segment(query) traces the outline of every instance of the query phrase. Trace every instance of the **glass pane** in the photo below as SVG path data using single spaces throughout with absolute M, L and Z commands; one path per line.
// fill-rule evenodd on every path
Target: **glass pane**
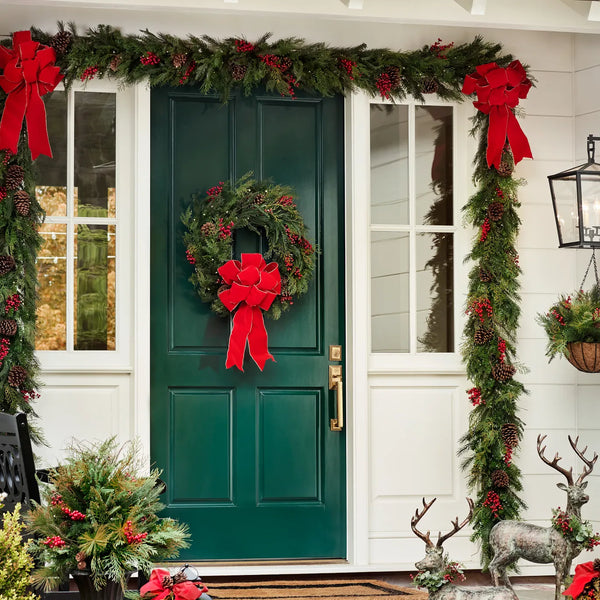
M 410 351 L 409 318 L 409 234 L 401 232 L 371 232 L 371 352 L 406 352 Z
M 400 105 L 387 105 L 371 104 L 370 113 L 370 165 L 371 187 L 371 222 L 379 224 L 409 224 L 408 192 L 408 107 Z
M 67 228 L 66 224 L 52 224 L 48 223 L 40 226 L 40 234 L 44 237 L 44 242 L 36 262 L 37 266 L 39 285 L 38 291 L 36 347 L 37 350 L 66 350 L 66 253 L 67 245 L 66 240 Z
M 75 215 L 82 217 L 115 217 L 115 142 L 116 96 L 111 93 L 99 93 L 81 92 L 75 94 Z
M 416 106 L 415 111 L 415 161 L 416 177 L 415 181 L 416 193 L 416 222 L 420 224 L 433 225 L 453 225 L 453 170 L 452 107 L 424 106 Z
M 116 270 L 116 227 L 112 225 L 76 225 L 75 240 L 74 291 L 75 295 L 74 310 L 74 350 L 115 350 L 116 337 L 115 333 L 116 323 L 115 313 L 116 303 L 115 280 Z
M 559 243 L 564 243 L 577 242 L 579 239 L 579 223 L 576 192 L 576 183 L 574 179 L 571 180 L 555 180 L 552 182 L 554 193 L 556 217 L 558 221 L 558 225 L 560 232 L 560 238 Z
M 454 352 L 453 283 L 453 234 L 447 233 L 423 233 L 416 236 L 416 260 L 417 272 L 416 276 L 417 294 L 417 336 L 418 340 L 417 351 L 422 352 Z
M 582 204 L 583 226 L 583 237 L 584 243 L 600 243 L 600 178 L 593 176 L 581 174 L 581 192 Z
M 36 197 L 48 216 L 63 216 L 67 215 L 66 202 L 67 168 L 67 105 L 66 92 L 56 91 L 45 98 L 48 132 L 52 150 L 53 158 L 40 155 L 36 162 L 36 166 L 38 173 L 36 180 Z

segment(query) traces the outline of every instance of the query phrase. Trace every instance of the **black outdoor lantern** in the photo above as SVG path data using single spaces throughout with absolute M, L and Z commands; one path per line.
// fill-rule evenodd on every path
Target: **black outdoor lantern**
M 595 149 L 595 142 L 600 139 L 590 134 L 587 138 L 587 148 L 588 160 L 585 164 L 565 170 L 554 175 L 548 176 L 553 203 L 553 207 L 559 240 L 559 247 L 588 248 L 600 248 L 600 165 L 594 161 Z

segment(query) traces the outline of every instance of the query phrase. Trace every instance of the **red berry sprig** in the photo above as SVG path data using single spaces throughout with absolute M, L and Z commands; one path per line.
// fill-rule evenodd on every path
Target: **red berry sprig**
M 471 402 L 474 406 L 485 404 L 485 400 L 482 397 L 482 391 L 480 387 L 474 387 L 467 390 L 468 397 Z
M 391 97 L 390 93 L 392 89 L 392 83 L 390 75 L 385 72 L 380 74 L 376 81 L 376 86 L 383 100 L 384 99 L 390 99 Z
M 13 154 L 11 150 L 7 149 L 6 148 L 2 162 L 3 166 L 6 166 L 15 155 Z
M 501 363 L 505 361 L 506 353 L 506 342 L 502 338 L 498 338 L 498 344 L 499 362 L 502 362 Z
M 474 299 L 466 310 L 466 314 L 469 315 L 475 313 L 479 319 L 482 324 L 484 321 L 484 313 L 488 318 L 492 316 L 493 312 L 493 308 L 488 298 L 481 299 Z
M 563 304 L 564 308 L 568 309 L 569 311 L 572 307 L 572 301 L 571 296 L 568 296 L 567 298 L 563 300 Z
M 39 399 L 41 395 L 34 390 L 21 390 L 21 394 L 23 399 L 26 403 L 28 403 L 33 400 Z
M 4 359 L 8 354 L 10 347 L 10 339 L 6 338 L 1 338 L 0 341 L 0 367 L 1 367 Z
M 95 66 L 87 67 L 82 73 L 80 78 L 82 82 L 84 82 L 93 79 L 96 75 L 98 73 L 99 69 L 98 65 L 93 65 Z
M 354 80 L 354 69 L 358 63 L 349 59 L 340 57 L 338 60 L 338 68 L 345 71 L 349 77 L 350 80 Z
M 547 316 L 551 316 L 549 315 L 552 314 L 561 326 L 565 326 L 566 324 L 564 319 L 562 315 L 555 309 L 551 309 L 550 314 L 549 312 Z
M 513 449 L 511 446 L 505 445 L 504 463 L 508 466 L 510 466 L 512 461 L 512 457 Z
M 489 508 L 495 518 L 498 519 L 499 517 L 499 513 L 503 508 L 500 499 L 499 495 L 494 491 L 489 491 L 486 498 L 482 505 Z
M 218 185 L 211 187 L 207 192 L 207 196 L 209 196 L 208 202 L 209 200 L 218 196 L 222 193 L 224 182 L 220 181 Z
M 255 50 L 255 46 L 251 43 L 250 43 L 243 39 L 235 39 L 234 42 L 236 48 L 236 52 L 243 53 L 251 52 Z
M 190 64 L 188 66 L 184 75 L 179 79 L 179 83 L 180 85 L 185 83 L 196 68 L 196 62 L 192 60 Z
M 161 61 L 160 57 L 155 53 L 151 51 L 147 51 L 144 55 L 140 56 L 140 62 L 146 66 L 159 64 Z
M 229 224 L 224 224 L 223 218 L 219 218 L 219 236 L 222 240 L 232 236 L 231 230 L 234 226 L 234 222 L 230 220 Z
M 442 44 L 442 39 L 438 38 L 436 42 L 430 46 L 430 52 L 436 55 L 437 58 L 442 59 L 447 59 L 447 54 L 446 56 L 445 51 L 453 47 L 455 42 L 451 42 L 447 44 Z
M 284 262 L 286 266 L 287 272 L 291 272 L 294 265 L 294 260 L 292 256 L 287 254 L 284 258 Z
M 123 531 L 127 540 L 128 544 L 133 544 L 140 543 L 148 536 L 147 532 L 145 532 L 134 534 L 133 531 L 133 524 L 131 520 L 128 520 L 123 528 Z
M 294 208 L 296 208 L 296 204 L 294 203 L 293 198 L 292 196 L 286 196 L 284 195 L 279 198 L 278 203 L 282 206 L 290 206 Z
M 50 548 L 61 548 L 66 546 L 66 542 L 59 536 L 48 536 L 45 541 L 40 542 Z
M 491 229 L 490 220 L 486 217 L 481 227 L 479 242 L 485 242 Z
M 0 186 L 0 201 L 4 200 L 7 196 L 7 190 L 5 186 Z
M 5 308 L 5 313 L 9 313 L 12 310 L 17 313 L 21 305 L 21 299 L 19 294 L 15 293 L 6 299 Z
M 85 519 L 86 515 L 77 510 L 71 510 L 66 504 L 63 500 L 61 495 L 57 493 L 54 493 L 51 498 L 51 505 L 59 508 L 61 512 L 67 516 L 72 520 L 77 521 L 81 521 Z
M 192 253 L 191 254 L 190 250 L 186 249 L 186 258 L 189 264 L 195 265 L 196 264 L 196 260 Z
M 497 186 L 495 190 L 496 196 L 503 199 L 504 197 L 504 193 L 501 188 Z

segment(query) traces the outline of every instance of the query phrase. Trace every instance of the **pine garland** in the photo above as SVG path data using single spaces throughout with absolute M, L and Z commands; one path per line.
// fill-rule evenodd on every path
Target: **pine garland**
M 147 82 L 152 86 L 191 86 L 226 100 L 236 88 L 248 95 L 261 88 L 293 98 L 302 91 L 328 96 L 360 90 L 385 99 L 398 100 L 410 96 L 423 101 L 424 95 L 434 93 L 442 100 L 465 101 L 461 89 L 465 77 L 479 65 L 494 62 L 506 68 L 514 57 L 502 53 L 502 46 L 476 37 L 472 42 L 456 45 L 437 42 L 413 51 L 367 48 L 365 44 L 343 48 L 291 38 L 271 41 L 268 34 L 254 42 L 232 37 L 221 40 L 191 35 L 184 39 L 170 35 L 143 31 L 137 35 L 125 35 L 111 26 L 100 25 L 79 35 L 72 24 L 53 35 L 32 27 L 33 39 L 54 47 L 66 85 L 103 76 L 128 84 Z M 523 425 L 517 415 L 517 401 L 525 388 L 514 379 L 515 341 L 519 314 L 518 279 L 520 272 L 515 244 L 519 223 L 516 194 L 519 182 L 514 180 L 509 155 L 498 170 L 488 168 L 485 161 L 487 118 L 480 113 L 475 118 L 473 132 L 480 139 L 473 178 L 480 188 L 464 207 L 466 221 L 479 229 L 469 258 L 475 263 L 469 277 L 468 312 L 463 353 L 468 377 L 475 385 L 467 392 L 474 408 L 470 417 L 469 430 L 460 443 L 464 469 L 469 470 L 469 485 L 479 495 L 474 517 L 474 538 L 482 543 L 484 562 L 489 559 L 488 532 L 498 519 L 517 517 L 524 503 L 516 495 L 521 489 L 520 472 L 511 459 L 514 443 L 507 444 L 501 428 L 508 425 L 515 428 L 509 435 L 519 441 Z M 14 216 L 13 191 L 0 190 L 0 197 L 6 194 L 9 200 L 0 202 L 0 255 L 14 255 L 18 270 L 0 276 L 0 302 L 19 292 L 23 304 L 18 317 L 20 326 L 0 369 L 0 400 L 5 411 L 33 410 L 19 392 L 7 383 L 11 365 L 24 365 L 28 374 L 27 389 L 35 389 L 37 368 L 33 354 L 35 319 L 34 305 L 36 276 L 34 263 L 41 241 L 33 226 L 41 220 L 41 210 L 35 201 L 33 168 L 22 140 L 19 155 L 10 160 L 25 169 L 25 189 L 33 200 L 29 217 Z M 480 325 L 492 330 L 492 335 L 479 335 L 475 344 L 474 334 Z M 0 95 L 0 111 L 6 96 Z M 11 39 L 0 42 L 10 47 Z M 0 336 L 0 356 L 4 352 Z

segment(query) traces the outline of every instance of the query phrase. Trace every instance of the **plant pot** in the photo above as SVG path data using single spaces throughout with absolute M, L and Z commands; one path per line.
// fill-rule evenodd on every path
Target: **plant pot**
M 592 373 L 596 373 L 600 372 L 600 343 L 588 342 L 572 342 L 567 344 L 568 354 L 567 358 L 569 362 L 579 370 L 583 372 Z
M 123 600 L 124 596 L 124 590 L 119 582 L 108 581 L 102 589 L 98 590 L 95 588 L 89 571 L 76 571 L 71 574 L 79 590 L 81 600 Z

